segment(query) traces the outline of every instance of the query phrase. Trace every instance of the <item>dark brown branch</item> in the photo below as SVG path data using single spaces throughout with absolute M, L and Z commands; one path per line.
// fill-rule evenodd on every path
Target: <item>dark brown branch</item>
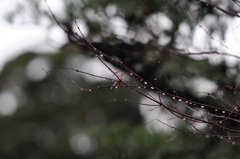
M 202 0 L 195 0 L 202 3 L 203 3 L 212 7 L 225 13 L 232 16 L 236 17 L 240 17 L 240 15 L 236 14 L 237 13 L 230 12 L 220 7 L 205 0 L 206 1 Z

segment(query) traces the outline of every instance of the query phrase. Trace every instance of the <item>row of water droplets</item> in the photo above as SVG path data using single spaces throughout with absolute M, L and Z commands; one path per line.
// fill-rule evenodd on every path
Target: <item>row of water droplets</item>
M 186 104 L 195 105 L 196 105 L 195 103 L 187 100 L 184 100 L 179 97 L 171 96 L 173 100 L 178 99 L 178 101 L 185 101 Z M 150 84 L 146 81 L 144 81 L 142 79 L 136 76 L 136 77 L 141 80 L 139 81 L 143 81 L 144 84 L 144 85 L 148 85 L 150 88 L 150 89 L 154 90 L 155 89 L 153 85 L 152 87 L 152 84 Z M 94 47 L 93 50 L 96 51 L 95 54 L 97 56 L 103 57 L 104 56 L 102 52 L 98 50 Z M 214 110 L 217 112 L 222 112 L 220 113 L 224 114 L 227 112 L 224 110 L 220 110 L 216 108 Z M 206 107 L 203 105 L 196 104 L 198 105 L 203 109 Z M 158 93 L 159 91 L 163 96 L 167 95 L 163 92 L 160 92 L 158 89 Z M 133 76 L 133 73 L 131 72 L 129 72 L 130 76 Z M 119 86 L 115 86 L 116 90 L 118 87 Z M 139 89 L 142 87 L 138 86 Z M 146 88 L 145 86 L 142 88 Z M 174 92 L 175 93 L 176 93 L 175 89 Z M 110 60 L 113 61 L 113 60 L 114 59 Z M 160 63 L 160 61 L 157 62 Z M 238 111 L 238 109 L 235 110 Z M 121 63 L 123 62 L 118 62 Z M 90 89 L 89 91 L 91 91 Z
M 181 102 L 181 101 L 185 101 L 186 104 L 192 105 L 196 105 L 195 103 L 188 100 L 184 100 L 179 97 L 173 96 L 168 96 L 170 97 L 174 100 L 177 99 L 179 99 L 177 100 Z M 142 80 L 140 77 L 140 81 L 142 82 L 143 81 L 144 85 L 149 85 L 147 86 L 151 88 L 150 89 L 154 90 L 155 89 L 153 85 L 152 87 L 152 84 L 148 84 L 148 82 Z M 214 109 L 216 112 L 221 111 L 222 114 L 225 114 L 226 112 L 227 111 L 217 109 L 217 108 Z M 206 107 L 203 105 L 196 104 L 198 105 L 203 109 Z M 162 94 L 163 96 L 167 95 L 163 92 L 160 92 L 158 89 L 158 92 Z M 131 72 L 129 72 L 130 76 L 133 76 L 133 73 Z M 103 57 L 103 53 L 102 55 L 100 51 L 100 58 L 101 57 Z M 233 145 L 235 145 L 235 142 L 232 142 Z M 175 128 L 171 126 L 172 129 L 176 129 Z M 219 136 L 219 138 L 224 138 L 221 136 Z M 186 120 L 185 116 L 183 119 L 184 120 Z M 233 138 L 229 137 L 228 140 L 229 138 L 229 140 Z M 118 87 L 119 86 L 114 87 L 117 89 Z M 139 89 L 142 87 L 138 86 Z M 99 54 L 96 54 L 97 57 Z M 142 88 L 146 88 L 145 86 Z M 174 89 L 174 93 L 176 93 L 175 91 Z M 218 123 L 222 123 L 221 121 Z M 96 48 L 93 49 L 96 50 Z M 110 60 L 113 61 L 113 60 L 114 59 Z M 235 110 L 238 111 L 238 109 Z M 137 78 L 139 79 L 138 76 Z M 89 91 L 91 91 L 90 89 Z M 195 133 L 194 131 L 193 133 Z

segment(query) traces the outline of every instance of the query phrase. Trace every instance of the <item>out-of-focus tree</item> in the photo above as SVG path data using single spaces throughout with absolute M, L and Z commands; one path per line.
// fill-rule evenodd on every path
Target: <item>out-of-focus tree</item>
M 79 1 L 61 1 L 62 6 L 61 15 L 56 14 L 52 8 L 55 18 L 63 28 L 68 30 L 68 43 L 61 47 L 54 55 L 40 55 L 33 53 L 25 53 L 6 65 L 0 76 L 1 81 L 0 90 L 6 106 L 10 105 L 15 112 L 3 112 L 0 122 L 0 153 L 3 158 L 157 158 L 237 158 L 238 146 L 234 146 L 238 141 L 238 136 L 225 128 L 233 129 L 238 132 L 239 124 L 239 116 L 237 112 L 239 95 L 238 90 L 238 78 L 239 66 L 237 62 L 230 66 L 225 60 L 228 56 L 233 56 L 237 61 L 240 57 L 230 54 L 231 50 L 223 43 L 228 25 L 226 21 L 232 18 L 238 18 L 237 12 L 239 8 L 237 1 L 211 1 L 207 2 L 199 0 L 145 1 L 146 0 L 120 1 L 99 0 Z M 80 29 L 85 25 L 88 31 L 85 35 L 92 45 L 107 55 L 99 60 L 89 49 L 74 39 L 70 34 L 76 32 L 81 36 L 73 19 L 77 19 Z M 33 22 L 41 23 L 41 18 L 47 17 L 53 21 L 49 27 L 57 25 L 47 7 L 44 1 L 29 1 L 30 6 L 34 8 L 31 13 Z M 164 133 L 151 128 L 151 124 L 160 125 L 169 128 L 161 122 L 165 113 L 168 124 L 175 121 L 179 124 L 173 126 L 175 130 Z M 120 61 L 137 74 L 138 76 L 129 75 L 130 71 L 111 61 L 108 56 Z M 14 22 L 14 18 L 24 13 L 28 8 L 22 7 L 22 11 L 9 14 L 8 20 Z M 205 35 L 204 40 L 198 40 L 204 44 L 199 44 L 196 35 L 198 29 Z M 110 66 L 111 70 L 118 71 L 114 76 L 111 72 L 107 74 L 108 68 L 101 69 L 104 63 Z M 199 119 L 207 122 L 202 128 L 191 119 Z M 148 82 L 144 89 L 144 83 L 140 84 L 137 77 L 141 77 Z M 171 109 L 181 113 L 174 117 L 168 113 Z M 140 92 L 153 100 L 146 103 Z M 156 98 L 160 105 L 153 107 L 149 107 Z M 121 80 L 118 88 L 112 87 L 114 82 Z M 198 86 L 207 88 L 199 92 Z M 228 140 L 231 144 L 224 142 L 221 138 Z M 211 58 L 218 59 L 214 64 Z M 154 120 L 145 126 L 143 123 Z M 131 83 L 128 85 L 120 84 L 123 82 Z M 194 135 L 193 132 L 198 133 L 203 136 Z M 122 78 L 117 79 L 116 75 L 120 77 L 123 72 Z M 166 93 L 168 97 L 163 96 L 162 92 Z M 151 92 L 150 86 L 155 86 Z M 100 75 L 97 78 L 92 74 Z M 145 112 L 146 106 L 149 111 Z M 86 91 L 81 91 L 83 87 Z M 156 88 L 160 90 L 155 92 Z

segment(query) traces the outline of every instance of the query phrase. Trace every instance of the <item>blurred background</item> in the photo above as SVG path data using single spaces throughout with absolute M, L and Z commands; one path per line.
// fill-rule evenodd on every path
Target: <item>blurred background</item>
M 87 89 L 113 84 L 114 82 L 100 79 L 68 69 L 58 69 L 49 73 L 45 73 L 55 68 L 72 68 L 105 77 L 115 78 L 88 49 L 78 44 L 57 25 L 48 9 L 44 0 L 2 0 L 0 4 L 0 42 L 0 159 L 35 159 L 54 158 L 58 159 L 69 158 L 107 158 L 152 158 L 179 158 L 188 159 L 217 158 L 221 159 L 230 158 L 235 159 L 239 158 L 239 146 L 214 138 L 189 134 L 172 130 L 159 122 L 155 122 L 145 125 L 149 121 L 159 119 L 177 127 L 178 119 L 172 119 L 173 116 L 163 109 L 156 109 L 151 111 L 147 108 L 134 103 L 122 102 L 108 102 L 113 99 L 127 99 L 137 102 L 150 104 L 152 103 L 130 89 L 102 89 L 95 91 L 83 92 L 71 82 L 70 77 L 80 86 Z M 179 95 L 183 97 L 194 101 L 221 107 L 223 103 L 210 97 L 207 93 L 224 101 L 230 101 L 220 90 L 221 86 L 237 104 L 240 96 L 238 91 L 239 77 L 239 59 L 231 56 L 201 55 L 182 56 L 170 50 L 176 50 L 188 53 L 195 53 L 207 51 L 216 51 L 233 55 L 239 56 L 240 29 L 239 28 L 240 22 L 239 18 L 228 15 L 204 3 L 200 3 L 194 0 L 130 0 L 47 0 L 49 6 L 55 15 L 59 23 L 70 31 L 79 33 L 73 20 L 76 19 L 78 25 L 86 38 L 96 47 L 105 53 L 122 61 L 129 67 L 149 82 L 155 83 L 161 89 L 172 94 L 172 89 L 169 85 L 170 80 Z M 236 1 L 229 1 L 221 0 L 217 1 L 209 0 L 213 3 L 231 12 L 238 13 L 240 8 Z M 238 123 L 225 123 L 236 129 L 240 128 Z M 135 82 L 128 75 L 124 75 L 123 80 Z M 121 69 L 116 66 L 107 62 L 116 71 Z M 163 68 L 169 80 L 160 72 Z M 180 123 L 181 127 L 188 127 Z M 152 95 L 158 97 L 152 91 Z

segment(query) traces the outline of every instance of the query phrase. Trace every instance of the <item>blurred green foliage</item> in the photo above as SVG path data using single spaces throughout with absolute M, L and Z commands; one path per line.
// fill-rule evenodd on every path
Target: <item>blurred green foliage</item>
M 14 96 L 18 104 L 15 112 L 9 115 L 0 115 L 0 158 L 9 159 L 17 158 L 32 159 L 54 158 L 58 159 L 65 158 L 107 158 L 145 158 L 169 158 L 195 159 L 210 158 L 217 158 L 221 159 L 232 158 L 238 158 L 239 147 L 220 140 L 174 131 L 166 132 L 149 132 L 144 125 L 143 117 L 137 105 L 126 102 L 107 102 L 112 99 L 129 99 L 137 102 L 141 101 L 141 96 L 129 89 L 104 89 L 88 92 L 81 92 L 68 78 L 73 78 L 81 87 L 90 88 L 105 85 L 113 85 L 112 81 L 90 81 L 86 76 L 75 71 L 63 69 L 58 69 L 47 75 L 40 65 L 31 65 L 31 63 L 37 60 L 46 65 L 47 72 L 50 68 L 74 67 L 80 71 L 84 64 L 90 64 L 90 60 L 95 58 L 94 54 L 82 46 L 78 45 L 69 37 L 69 42 L 61 48 L 54 54 L 46 54 L 42 55 L 32 52 L 24 53 L 17 58 L 7 63 L 0 75 L 0 91 Z M 135 40 L 137 36 L 146 34 L 149 29 L 146 21 L 147 17 L 161 12 L 171 20 L 172 27 L 161 31 L 157 34 L 150 34 L 157 39 L 163 34 L 171 38 L 165 46 L 174 49 L 178 49 L 177 33 L 181 24 L 186 23 L 191 29 L 191 34 L 196 26 L 186 10 L 195 7 L 194 17 L 199 21 L 210 15 L 217 17 L 221 15 L 212 8 L 191 0 L 174 0 L 170 1 L 164 0 L 155 0 L 151 1 L 141 0 L 128 1 L 118 0 L 95 0 L 81 1 L 72 0 L 63 2 L 65 17 L 57 17 L 60 23 L 64 25 L 73 32 L 74 25 L 73 19 L 84 19 L 89 30 L 88 39 L 99 49 L 109 55 L 116 57 L 141 76 L 148 81 L 154 83 L 154 79 L 157 78 L 156 85 L 166 92 L 173 93 L 169 83 L 161 72 L 163 68 L 167 76 L 174 86 L 179 95 L 194 101 L 221 106 L 222 103 L 207 96 L 200 97 L 193 93 L 195 88 L 190 87 L 188 82 L 195 78 L 204 78 L 217 83 L 222 87 L 226 85 L 235 86 L 238 77 L 239 65 L 229 67 L 224 61 L 214 65 L 210 63 L 208 59 L 196 60 L 189 57 L 176 55 L 163 50 L 158 50 L 149 39 L 144 42 Z M 113 17 L 120 17 L 127 22 L 129 28 L 135 31 L 134 38 L 118 38 L 112 30 L 108 30 L 109 22 Z M 27 1 L 36 9 L 31 12 L 35 23 L 39 16 L 47 16 L 52 19 L 50 13 L 43 12 L 39 7 L 42 2 L 34 1 Z M 106 11 L 111 4 L 117 8 L 115 15 L 108 15 Z M 215 28 L 221 30 L 223 35 L 225 24 L 217 20 Z M 232 98 L 235 102 L 240 98 L 237 92 Z M 11 13 L 8 17 L 9 21 L 13 21 L 15 14 Z M 39 71 L 28 74 L 33 66 Z M 96 19 L 97 15 L 103 15 L 104 19 Z M 234 10 L 229 1 L 228 10 Z M 228 70 L 234 70 L 231 75 L 227 75 Z M 96 17 L 89 16 L 92 10 Z M 232 90 L 226 90 L 227 93 L 233 93 Z M 75 60 L 80 65 L 73 65 Z M 15 12 L 20 15 L 19 9 Z M 237 124 L 231 126 L 238 128 Z M 54 21 L 51 25 L 56 25 Z M 97 38 L 101 40 L 93 40 Z

